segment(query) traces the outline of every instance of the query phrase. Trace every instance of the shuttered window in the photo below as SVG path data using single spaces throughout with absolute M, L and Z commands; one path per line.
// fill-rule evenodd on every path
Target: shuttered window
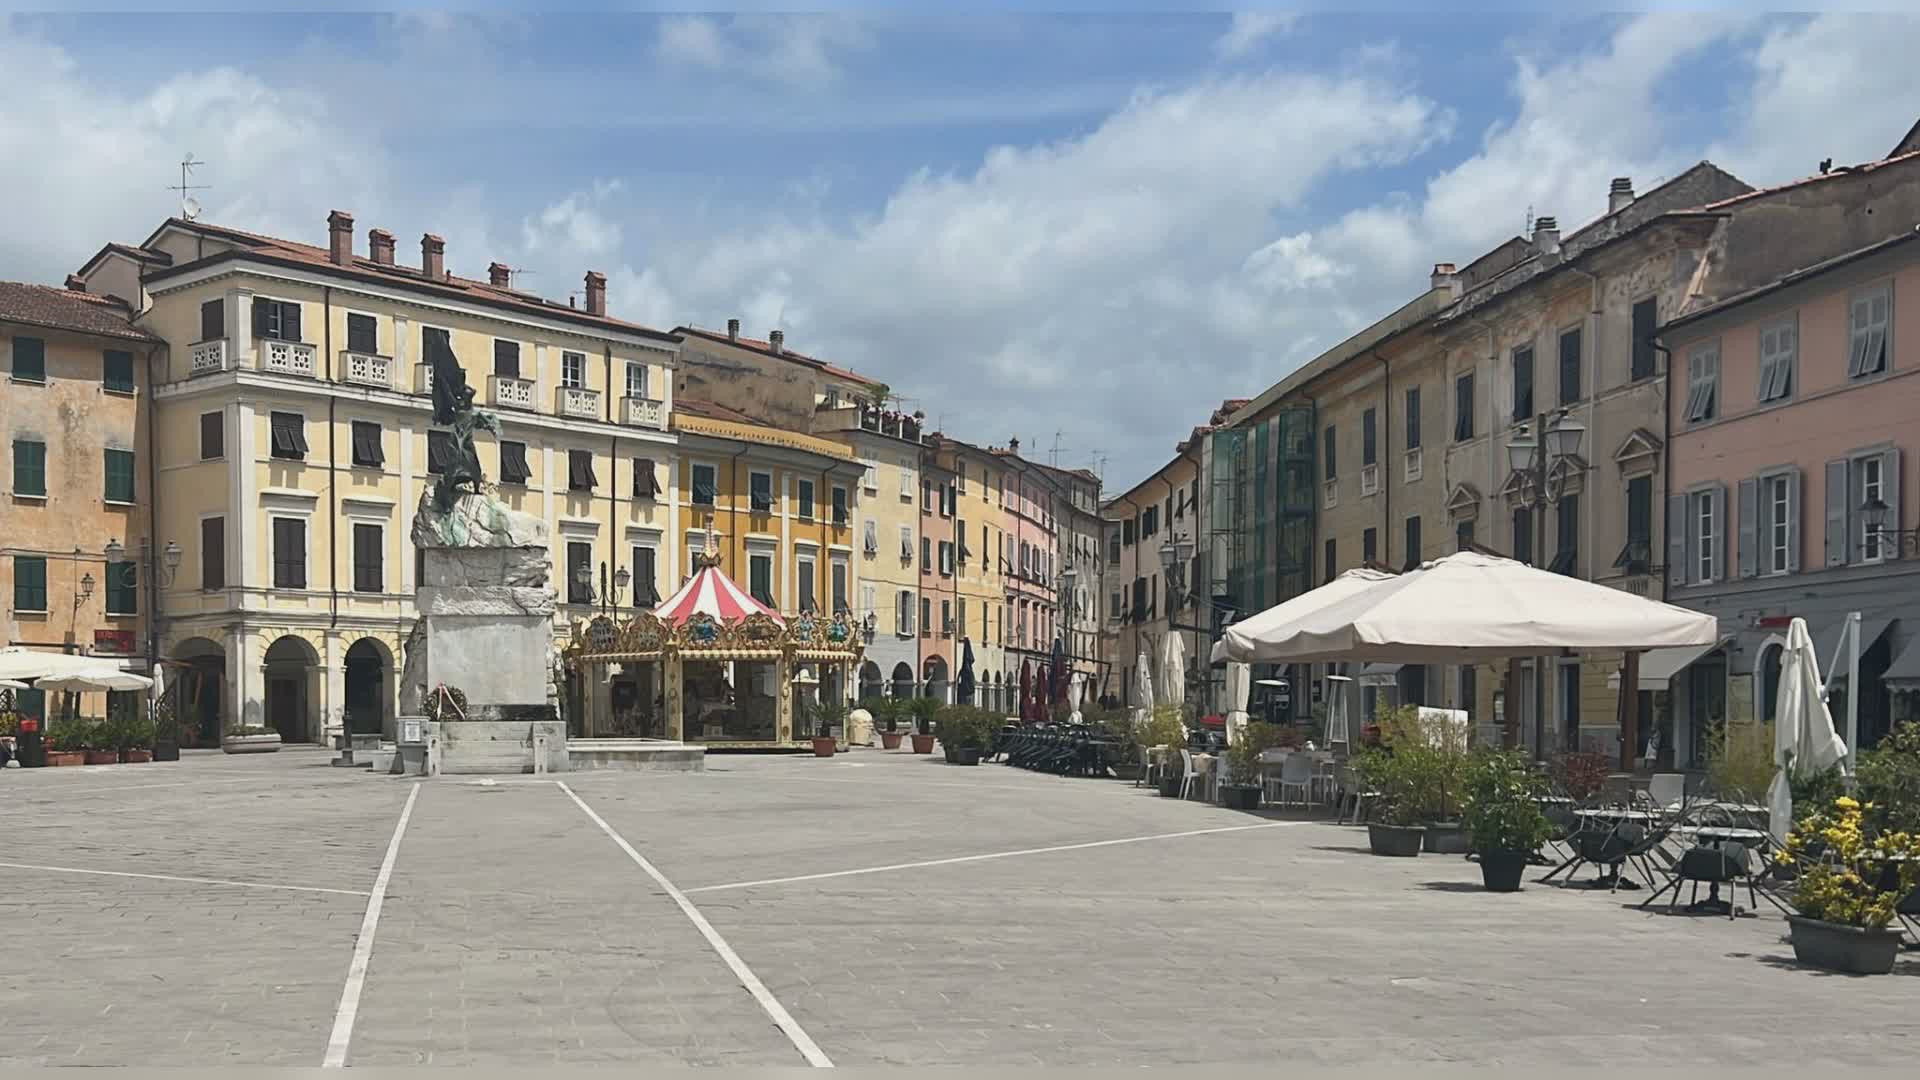
M 211 341 L 226 337 L 224 299 L 211 299 L 203 302 L 200 309 L 200 342 Z
M 304 341 L 302 334 L 301 304 L 294 302 L 273 300 L 255 297 L 252 304 L 253 320 L 253 332 L 256 337 L 297 343 Z
M 273 412 L 270 417 L 271 433 L 271 457 L 290 460 L 304 460 L 309 449 L 304 429 L 305 417 L 298 413 Z
M 1474 374 L 1470 372 L 1457 376 L 1455 380 L 1455 410 L 1454 441 L 1462 441 L 1473 438 L 1474 432 Z
M 1654 338 L 1657 321 L 1657 302 L 1650 297 L 1634 303 L 1632 310 L 1632 353 L 1630 377 L 1635 381 L 1650 377 L 1656 372 Z
M 1512 356 L 1513 385 L 1512 418 L 1515 423 L 1527 421 L 1534 416 L 1534 351 L 1531 346 L 1514 349 Z
M 121 393 L 132 393 L 136 390 L 135 382 L 133 353 L 123 350 L 103 350 L 102 382 L 105 390 Z
M 384 454 L 382 444 L 382 428 L 377 422 L 356 421 L 351 424 L 351 459 L 354 467 L 367 468 L 380 468 L 384 463 Z M 429 432 L 430 466 L 431 471 L 431 457 L 432 435 L 445 433 Z
M 224 433 L 223 412 L 209 412 L 200 415 L 200 456 L 202 460 L 218 459 L 224 457 Z
M 569 458 L 569 491 L 592 492 L 597 486 L 597 479 L 593 466 L 593 457 L 591 451 L 579 450 L 569 450 L 568 454 Z
M 1559 358 L 1559 405 L 1569 405 L 1581 399 L 1581 373 L 1583 334 L 1580 328 L 1576 327 L 1562 332 L 1558 340 Z
M 771 474 L 762 472 L 749 472 L 750 506 L 754 513 L 769 513 L 773 505 L 772 478 Z
M 1689 424 L 1711 420 L 1716 415 L 1720 352 L 1718 342 L 1693 348 L 1688 354 L 1688 393 L 1685 416 Z
M 39 556 L 15 555 L 13 559 L 13 573 L 14 583 L 13 606 L 16 613 L 45 613 L 48 609 L 48 595 L 46 558 Z
M 46 382 L 45 367 L 45 344 L 43 339 L 31 337 L 14 337 L 12 341 L 12 357 L 11 376 L 14 381 L 28 383 L 42 383 Z
M 716 499 L 717 471 L 715 466 L 695 464 L 691 467 L 692 485 L 692 502 L 697 505 L 714 506 Z
M 207 517 L 200 522 L 200 552 L 201 588 L 209 590 L 225 588 L 225 517 Z
M 34 440 L 15 440 L 12 444 L 13 472 L 13 491 L 14 495 L 44 497 L 46 493 L 45 443 Z
M 658 496 L 658 485 L 655 464 L 652 459 L 639 458 L 634 460 L 634 471 L 633 494 L 635 498 L 651 500 Z
M 110 503 L 131 504 L 136 501 L 135 456 L 133 451 L 118 449 L 106 449 L 104 453 L 104 500 Z
M 530 474 L 524 443 L 503 440 L 500 444 L 500 483 L 507 485 L 524 485 Z
M 305 520 L 293 518 L 274 518 L 272 527 L 273 547 L 273 587 L 283 589 L 305 589 L 307 584 L 306 525 Z
M 346 318 L 348 351 L 370 354 L 378 354 L 378 335 L 376 318 L 370 314 L 349 313 Z
M 380 525 L 372 523 L 355 523 L 353 527 L 353 587 L 356 592 L 377 593 L 382 592 L 384 579 L 383 538 L 384 530 Z
M 1849 377 L 1859 378 L 1886 371 L 1890 338 L 1891 288 L 1883 285 L 1856 293 L 1850 299 Z
M 494 375 L 503 377 L 520 378 L 520 342 L 496 339 L 494 343 Z
M 1791 397 L 1797 353 L 1797 319 L 1790 318 L 1784 321 L 1762 327 L 1759 333 L 1759 359 L 1758 400 L 1763 403 Z

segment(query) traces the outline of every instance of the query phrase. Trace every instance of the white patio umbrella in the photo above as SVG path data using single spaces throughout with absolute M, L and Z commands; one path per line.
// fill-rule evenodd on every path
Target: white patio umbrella
M 1846 768 L 1847 747 L 1837 734 L 1825 698 L 1816 651 L 1804 619 L 1796 617 L 1790 622 L 1780 675 L 1777 710 L 1774 720 L 1774 760 L 1778 770 L 1768 790 L 1769 828 L 1775 837 L 1783 841 L 1792 824 L 1792 801 L 1789 775 L 1808 775 L 1836 765 Z
M 1163 637 L 1160 679 L 1164 684 L 1159 691 L 1162 704 L 1183 705 L 1185 700 L 1186 651 L 1183 636 L 1177 632 L 1170 631 Z
M 1085 673 L 1076 671 L 1071 674 L 1068 683 L 1068 697 L 1070 708 L 1069 722 L 1075 724 L 1080 723 L 1082 719 L 1080 709 L 1084 695 Z
M 103 667 L 94 671 L 84 671 L 40 678 L 35 685 L 41 690 L 81 692 L 96 691 L 134 691 L 150 689 L 154 681 L 136 673 Z
M 15 690 L 24 690 L 29 688 L 25 683 L 9 679 L 0 679 L 0 689 Z
M 1144 645 L 1138 653 L 1135 686 L 1135 705 L 1144 712 L 1150 713 L 1155 703 L 1153 691 L 1152 666 L 1147 649 Z
M 1392 578 L 1397 575 L 1370 568 L 1356 568 L 1340 575 L 1331 582 L 1228 626 L 1221 640 L 1212 647 L 1210 662 L 1232 661 L 1260 662 L 1266 659 L 1258 654 L 1260 641 L 1285 632 L 1304 617 Z
M 1661 647 L 1714 645 L 1718 640 L 1717 618 L 1479 552 L 1463 551 L 1358 589 L 1295 620 L 1247 634 L 1245 655 L 1233 658 L 1278 663 L 1341 660 L 1441 663 L 1536 655 L 1553 650 L 1640 650 Z M 1308 599 L 1332 585 L 1298 599 Z
M 15 680 L 35 679 L 40 680 L 62 675 L 89 674 L 118 671 L 110 662 L 98 658 L 71 654 L 38 651 L 19 646 L 0 647 L 0 678 Z
M 1226 719 L 1228 741 L 1230 745 L 1238 743 L 1250 718 L 1246 711 L 1249 699 L 1251 686 L 1251 665 L 1237 662 L 1228 662 L 1226 669 L 1225 684 L 1228 712 Z

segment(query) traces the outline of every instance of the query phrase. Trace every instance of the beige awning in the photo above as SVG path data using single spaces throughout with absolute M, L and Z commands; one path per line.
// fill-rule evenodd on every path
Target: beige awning
M 1650 649 L 1641 655 L 1639 671 L 1639 689 L 1643 691 L 1669 691 L 1672 678 L 1685 670 L 1702 657 L 1724 646 L 1732 638 L 1728 637 L 1709 645 Z M 1608 689 L 1619 689 L 1619 672 L 1608 675 Z
M 1331 582 L 1228 626 L 1219 642 L 1213 647 L 1210 658 L 1211 663 L 1226 661 L 1248 663 L 1265 662 L 1268 658 L 1261 654 L 1261 643 L 1285 633 L 1306 616 L 1394 577 L 1391 573 L 1365 568 L 1356 568 L 1340 575 Z

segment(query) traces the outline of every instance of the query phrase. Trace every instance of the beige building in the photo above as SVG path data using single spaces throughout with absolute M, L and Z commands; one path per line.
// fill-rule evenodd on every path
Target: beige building
M 1158 679 L 1164 638 L 1172 632 L 1184 636 L 1190 672 L 1204 673 L 1212 636 L 1207 630 L 1211 608 L 1204 587 L 1191 587 L 1207 578 L 1198 555 L 1200 514 L 1197 505 L 1201 455 L 1197 439 L 1183 440 L 1172 460 L 1103 505 L 1105 569 L 1109 631 L 1106 640 L 1111 673 L 1102 691 L 1125 705 L 1137 703 L 1139 656 L 1148 655 L 1153 677 Z M 1163 548 L 1173 560 L 1170 569 Z
M 441 239 L 424 235 L 417 265 L 398 263 L 393 236 L 376 228 L 360 253 L 349 214 L 328 218 L 328 245 L 318 247 L 180 219 L 167 220 L 137 248 L 109 244 L 76 275 L 92 291 L 120 297 L 140 311 L 136 322 L 166 343 L 153 383 L 156 535 L 179 539 L 186 559 L 156 606 L 161 655 L 191 665 L 181 705 L 204 742 L 233 725 L 269 726 L 291 741 L 317 741 L 341 725 L 391 735 L 403 642 L 414 621 L 415 554 L 408 532 L 414 508 L 433 483 L 447 449 L 432 426 L 423 343 L 434 336 L 450 343 L 482 405 L 499 417 L 501 433 L 478 441 L 484 472 L 505 502 L 546 519 L 555 549 L 553 585 L 564 599 L 555 632 L 604 603 L 627 603 L 646 586 L 662 596 L 677 583 L 684 529 L 675 518 L 674 438 L 669 427 L 678 337 L 608 316 L 603 275 L 586 275 L 583 305 L 553 303 L 513 287 L 509 268 L 493 263 L 484 282 L 449 273 Z M 563 577 L 583 546 L 594 569 L 590 591 Z M 637 577 L 623 597 L 600 587 L 623 569 Z
M 113 297 L 32 284 L 0 282 L 0 453 L 5 455 L 5 472 L 0 474 L 0 601 L 7 605 L 0 626 L 0 646 L 108 657 L 129 671 L 150 671 L 148 628 L 157 576 L 168 574 L 167 543 L 151 545 L 152 429 L 144 402 L 153 390 L 148 373 L 162 350 L 160 341 L 134 324 L 132 308 Z M 97 717 L 134 703 L 140 695 L 84 694 L 80 712 Z M 14 703 L 23 714 L 44 717 L 48 703 L 41 691 L 15 691 Z

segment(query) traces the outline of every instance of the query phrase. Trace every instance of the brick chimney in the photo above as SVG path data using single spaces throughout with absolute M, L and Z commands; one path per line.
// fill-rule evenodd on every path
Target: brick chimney
M 337 265 L 350 265 L 353 258 L 353 237 L 354 219 L 350 214 L 335 209 L 328 216 L 329 244 L 329 257 L 331 262 Z
M 423 276 L 431 280 L 444 280 L 446 276 L 444 264 L 444 239 L 431 233 L 425 233 L 421 242 L 422 258 L 421 267 Z
M 1430 289 L 1445 289 L 1455 296 L 1459 296 L 1459 285 L 1456 265 L 1449 262 L 1435 263 L 1430 276 Z
M 598 271 L 588 271 L 585 276 L 585 304 L 587 312 L 592 315 L 604 317 L 606 313 L 606 276 Z
M 368 237 L 371 258 L 376 265 L 394 266 L 395 237 L 386 230 L 377 228 L 370 230 Z
M 1608 214 L 1616 213 L 1628 206 L 1634 201 L 1635 195 L 1631 178 L 1627 177 L 1617 177 L 1612 179 L 1610 187 L 1608 203 Z
M 495 260 L 488 265 L 489 284 L 497 288 L 506 288 L 510 286 L 511 274 L 511 268 Z
M 739 318 L 729 318 L 727 321 L 727 332 L 729 340 L 734 341 L 738 341 L 741 323 Z
M 784 350 L 784 332 L 779 329 L 769 330 L 768 339 L 771 352 L 777 355 L 782 354 Z
M 1536 218 L 1532 239 L 1532 246 L 1535 252 L 1544 255 L 1558 254 L 1560 247 L 1560 231 L 1555 217 L 1549 215 Z

